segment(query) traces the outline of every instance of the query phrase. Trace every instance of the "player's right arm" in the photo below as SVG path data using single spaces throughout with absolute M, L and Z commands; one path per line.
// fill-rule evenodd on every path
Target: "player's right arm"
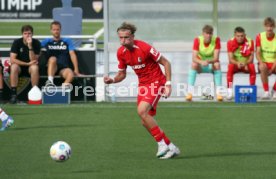
M 17 59 L 17 54 L 16 53 L 12 53 L 11 51 L 10 56 L 11 65 L 12 64 L 18 64 L 20 66 L 29 66 L 33 64 L 37 64 L 37 61 L 31 61 L 27 63 L 28 62 L 24 62 L 22 61 Z
M 119 69 L 117 73 L 114 78 L 113 78 L 106 76 L 104 78 L 104 83 L 108 84 L 121 82 L 122 81 L 126 78 L 126 74 L 127 64 L 126 66 L 125 62 L 121 56 L 122 50 L 123 49 L 119 49 L 117 52 L 117 58 L 119 63 L 118 64 L 118 69 Z
M 195 38 L 194 40 L 193 49 L 192 56 L 192 60 L 193 62 L 204 66 L 208 65 L 208 62 L 206 61 L 201 60 L 199 57 L 199 38 Z
M 231 41 L 230 39 L 227 43 L 227 49 L 228 59 L 230 64 L 234 64 L 238 66 L 238 68 L 241 68 L 243 66 L 242 63 L 240 63 L 235 59 L 234 54 L 234 49 L 233 51 Z
M 258 61 L 259 65 L 260 64 L 264 63 L 262 62 L 261 53 L 261 49 L 260 38 L 260 34 L 258 34 L 256 38 L 256 57 Z
M 121 82 L 122 81 L 126 78 L 126 70 L 121 70 L 123 71 L 118 71 L 114 78 L 113 78 L 106 76 L 104 78 L 104 83 L 108 84 L 117 83 Z

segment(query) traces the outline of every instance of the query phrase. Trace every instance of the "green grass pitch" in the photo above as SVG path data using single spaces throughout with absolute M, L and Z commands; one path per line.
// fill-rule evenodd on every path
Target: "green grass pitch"
M 155 157 L 157 146 L 152 138 L 141 125 L 137 115 L 135 103 L 89 103 L 91 104 L 53 105 L 30 106 L 26 105 L 6 105 L 2 106 L 15 120 L 15 126 L 8 130 L 0 133 L 0 161 L 1 179 L 10 179 L 14 178 L 23 179 L 38 179 L 42 178 L 57 179 L 67 178 L 112 179 L 165 179 L 172 178 L 203 179 L 208 178 L 212 179 L 235 178 L 247 179 L 262 178 L 276 178 L 275 168 L 276 162 L 276 147 L 275 143 L 276 135 L 275 103 L 260 103 L 253 105 L 237 105 L 233 103 L 160 103 L 156 118 L 161 127 L 176 145 L 180 147 L 182 153 L 179 157 L 169 160 L 160 160 Z M 72 158 L 63 163 L 58 163 L 52 160 L 49 155 L 49 148 L 56 140 L 64 140 L 72 146 Z

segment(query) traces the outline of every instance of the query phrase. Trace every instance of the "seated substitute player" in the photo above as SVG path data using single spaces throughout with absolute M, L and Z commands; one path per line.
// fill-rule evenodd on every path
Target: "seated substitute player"
M 255 85 L 256 78 L 256 74 L 255 67 L 253 63 L 254 55 L 254 44 L 253 40 L 247 37 L 246 38 L 245 30 L 241 27 L 236 27 L 234 31 L 234 37 L 227 42 L 227 46 L 228 56 L 229 61 L 227 75 L 227 82 L 228 92 L 227 99 L 230 100 L 233 98 L 233 91 L 232 87 L 233 81 L 233 77 L 235 73 L 241 72 L 245 73 L 249 73 L 249 81 L 250 85 Z
M 18 83 L 18 77 L 19 75 L 24 76 L 31 76 L 31 80 L 32 86 L 37 86 L 39 82 L 39 71 L 38 60 L 41 48 L 40 42 L 36 39 L 32 38 L 33 34 L 33 27 L 30 25 L 24 25 L 21 29 L 22 34 L 22 38 L 16 39 L 13 43 L 11 48 L 10 57 L 11 62 L 10 73 L 11 93 L 11 97 L 10 102 L 14 105 L 17 101 L 17 91 L 16 91 Z
M 190 101 L 192 100 L 192 96 L 197 73 L 213 73 L 214 75 L 214 79 L 216 87 L 217 99 L 222 101 L 222 97 L 219 93 L 218 89 L 221 87 L 222 83 L 222 74 L 220 69 L 219 56 L 221 46 L 220 43 L 220 38 L 218 37 L 213 36 L 213 27 L 209 25 L 205 25 L 202 30 L 202 35 L 194 39 L 193 49 L 192 64 L 191 68 L 188 75 L 188 84 L 189 88 L 188 93 L 186 97 L 186 100 Z
M 1 107 L 0 110 L 0 119 L 2 122 L 2 126 L 0 130 L 1 131 L 7 130 L 5 129 L 11 127 L 14 123 L 14 121 L 11 116 L 7 115 L 3 109 Z
M 50 26 L 52 35 L 53 35 L 53 38 L 48 38 L 42 41 L 41 44 L 43 48 L 46 48 L 46 54 L 48 61 L 48 80 L 46 81 L 46 85 L 49 84 L 54 84 L 53 79 L 54 81 L 54 75 L 58 73 L 61 77 L 65 79 L 63 85 L 67 85 L 71 83 L 73 80 L 75 75 L 80 76 L 78 65 L 78 60 L 75 52 L 75 48 L 71 39 L 69 38 L 62 38 L 61 35 L 61 23 L 57 21 L 53 21 Z M 69 62 L 71 62 L 68 60 L 71 60 L 73 65 L 74 71 L 70 68 Z
M 105 76 L 104 81 L 106 84 L 117 83 L 125 79 L 127 66 L 130 66 L 135 72 L 139 80 L 139 84 L 137 102 L 137 111 L 143 125 L 155 139 L 158 145 L 158 151 L 156 156 L 161 159 L 168 159 L 180 154 L 180 150 L 174 145 L 160 128 L 154 118 L 156 111 L 157 104 L 161 95 L 167 98 L 171 93 L 171 66 L 168 60 L 150 45 L 143 41 L 134 39 L 134 34 L 137 28 L 133 24 L 125 22 L 117 29 L 118 36 L 120 40 L 121 47 L 117 50 L 117 57 L 119 62 L 118 66 L 119 70 L 115 77 L 113 78 Z M 163 65 L 165 70 L 165 76 L 162 71 L 159 64 Z
M 276 74 L 276 39 L 274 30 L 275 26 L 275 20 L 271 17 L 267 17 L 264 21 L 264 25 L 265 31 L 258 34 L 256 38 L 256 57 L 258 61 L 258 65 L 259 71 L 261 75 L 261 79 L 263 84 L 264 93 L 262 97 L 264 99 L 268 99 L 270 98 L 269 87 L 268 77 L 272 74 Z M 273 88 L 273 94 L 272 98 L 276 100 L 276 83 L 275 81 Z

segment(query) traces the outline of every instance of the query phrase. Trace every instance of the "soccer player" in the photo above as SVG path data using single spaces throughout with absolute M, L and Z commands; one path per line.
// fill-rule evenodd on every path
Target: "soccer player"
M 32 86 L 37 86 L 39 82 L 39 71 L 38 60 L 41 48 L 40 42 L 36 39 L 32 38 L 33 34 L 33 27 L 30 25 L 24 25 L 21 29 L 22 34 L 22 38 L 16 39 L 13 43 L 11 49 L 10 55 L 11 65 L 10 69 L 11 91 L 11 96 L 10 103 L 15 104 L 17 101 L 17 91 L 16 91 L 18 83 L 18 77 L 19 75 L 24 76 L 31 76 L 31 80 Z
M 69 38 L 62 38 L 61 35 L 61 23 L 57 21 L 53 21 L 50 26 L 52 35 L 53 35 L 53 38 L 48 38 L 42 41 L 41 44 L 43 48 L 46 48 L 46 54 L 48 61 L 48 79 L 45 85 L 50 84 L 54 84 L 53 79 L 54 81 L 54 75 L 58 73 L 61 77 L 65 79 L 63 85 L 67 85 L 71 83 L 72 82 L 75 75 L 80 76 L 78 65 L 78 60 L 75 52 L 75 48 L 73 43 L 71 39 Z M 73 70 L 71 69 L 69 63 L 71 59 L 73 66 Z
M 170 96 L 171 92 L 171 66 L 169 61 L 150 45 L 143 41 L 134 39 L 136 28 L 133 24 L 125 22 L 117 29 L 118 38 L 119 36 L 121 47 L 117 50 L 118 66 L 119 70 L 115 77 L 113 78 L 105 76 L 104 81 L 106 84 L 117 83 L 125 79 L 127 66 L 130 66 L 135 72 L 139 80 L 137 103 L 137 112 L 143 125 L 155 139 L 158 145 L 158 151 L 156 155 L 158 158 L 165 159 L 171 158 L 180 154 L 180 150 L 173 144 L 158 125 L 154 118 L 156 111 L 157 104 L 162 94 L 166 98 Z M 160 64 L 165 67 L 165 76 L 161 70 Z
M 0 131 L 4 131 L 5 129 L 10 127 L 14 124 L 14 120 L 11 118 L 13 117 L 11 117 L 5 113 L 5 112 L 1 107 L 0 110 L 0 119 L 2 122 L 2 126 L 0 130 Z
M 201 35 L 194 39 L 193 49 L 192 62 L 191 68 L 188 75 L 188 82 L 189 88 L 188 93 L 186 96 L 186 100 L 190 101 L 192 100 L 192 96 L 197 73 L 213 73 L 214 75 L 214 79 L 217 90 L 217 99 L 222 101 L 222 97 L 219 93 L 218 89 L 221 87 L 222 83 L 222 74 L 220 69 L 219 56 L 221 46 L 220 43 L 220 38 L 218 37 L 213 36 L 213 27 L 209 25 L 205 25 L 202 30 L 202 35 Z
M 262 97 L 264 99 L 269 99 L 270 97 L 268 81 L 268 77 L 272 74 L 276 74 L 276 39 L 274 31 L 275 25 L 275 20 L 271 17 L 266 17 L 264 21 L 264 25 L 265 31 L 258 34 L 256 38 L 256 55 L 258 62 L 259 71 L 261 75 L 261 79 L 263 84 L 264 93 Z M 276 99 L 276 83 L 275 81 L 273 88 L 273 99 Z
M 256 74 L 255 67 L 253 63 L 254 55 L 254 42 L 250 38 L 246 37 L 245 30 L 241 27 L 236 27 L 234 31 L 234 37 L 227 42 L 227 46 L 228 56 L 229 61 L 227 75 L 227 82 L 228 92 L 227 99 L 230 100 L 233 98 L 233 89 L 232 91 L 233 78 L 234 74 L 239 72 L 248 73 L 249 73 L 249 81 L 250 85 L 255 85 L 256 78 Z

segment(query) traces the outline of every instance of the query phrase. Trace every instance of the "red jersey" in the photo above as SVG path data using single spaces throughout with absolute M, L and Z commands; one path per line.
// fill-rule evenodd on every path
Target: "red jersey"
M 143 85 L 152 83 L 157 81 L 162 82 L 166 80 L 165 76 L 162 71 L 159 65 L 158 61 L 161 57 L 161 56 L 160 52 L 159 52 L 150 45 L 145 42 L 138 40 L 134 40 L 134 45 L 132 50 L 129 50 L 123 46 L 120 47 L 117 51 L 117 57 L 119 62 L 118 66 L 119 70 L 125 70 L 130 65 L 135 72 L 138 77 L 139 81 L 139 85 Z
M 200 41 L 198 37 L 194 39 L 193 48 L 193 50 L 199 51 L 199 47 L 200 43 L 199 41 Z M 215 40 L 216 46 L 215 44 L 215 49 L 221 49 L 220 40 L 220 38 L 218 37 L 216 37 L 216 42 Z M 205 44 L 204 42 L 204 46 L 207 47 L 209 46 L 209 44 Z
M 236 40 L 230 39 L 232 40 L 228 40 L 227 45 L 227 52 L 231 52 L 234 53 L 236 49 L 235 48 L 234 46 L 237 45 L 237 49 L 238 47 L 242 47 L 245 43 L 245 42 L 242 44 L 234 44 L 237 43 Z M 247 49 L 251 51 L 249 52 L 254 52 L 254 42 L 255 41 L 251 40 L 251 44 L 250 49 Z

